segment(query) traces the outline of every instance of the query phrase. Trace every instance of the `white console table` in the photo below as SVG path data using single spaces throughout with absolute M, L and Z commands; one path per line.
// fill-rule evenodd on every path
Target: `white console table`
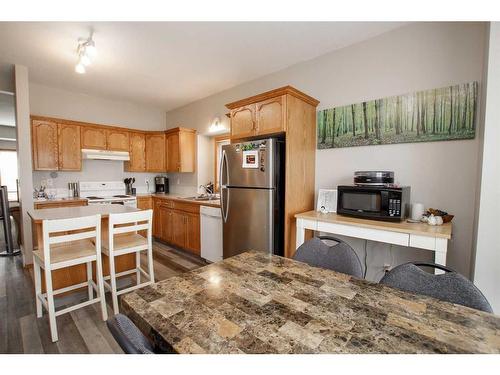
M 452 234 L 452 223 L 447 223 L 440 226 L 431 226 L 424 223 L 390 222 L 362 219 L 339 215 L 335 213 L 329 213 L 325 214 L 315 211 L 310 211 L 294 215 L 296 218 L 296 248 L 303 244 L 305 239 L 305 229 L 310 230 L 323 232 L 391 244 L 408 247 L 419 248 L 433 251 L 435 263 L 446 265 L 447 244 Z M 436 270 L 435 273 L 442 273 L 442 271 Z

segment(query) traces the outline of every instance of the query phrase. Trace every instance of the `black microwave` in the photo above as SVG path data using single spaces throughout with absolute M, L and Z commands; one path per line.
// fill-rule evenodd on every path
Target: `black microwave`
M 408 208 L 410 201 L 410 187 L 361 186 L 338 186 L 337 211 L 338 214 L 377 220 L 390 221 L 400 221 L 406 218 L 408 214 Z

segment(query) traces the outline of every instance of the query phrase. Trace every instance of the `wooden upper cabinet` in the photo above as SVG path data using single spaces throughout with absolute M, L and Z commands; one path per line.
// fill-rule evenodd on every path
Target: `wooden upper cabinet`
M 256 126 L 255 121 L 255 104 L 251 104 L 231 110 L 231 138 L 241 138 L 250 137 L 255 135 Z
M 256 104 L 256 135 L 260 135 L 277 133 L 285 131 L 286 111 L 286 98 L 285 95 L 269 99 Z
M 64 171 L 80 171 L 82 167 L 81 142 L 81 130 L 80 126 L 60 123 L 58 125 L 58 169 Z
M 182 128 L 175 128 L 167 131 L 166 136 L 167 172 L 174 172 L 187 173 L 194 172 L 196 168 L 196 131 L 192 129 Z
M 231 140 L 238 140 L 244 138 L 249 138 L 266 135 L 289 132 L 290 119 L 291 113 L 296 110 L 296 99 L 303 103 L 316 107 L 319 102 L 310 96 L 290 86 L 285 86 L 280 88 L 230 103 L 226 104 L 226 108 L 230 109 L 231 125 L 231 130 L 230 134 Z M 252 126 L 252 118 L 253 120 L 253 129 Z
M 167 165 L 166 172 L 180 172 L 181 166 L 180 161 L 179 138 L 179 133 L 171 133 L 166 135 L 166 151 L 167 157 L 166 161 Z
M 111 130 L 106 130 L 106 146 L 107 150 L 116 151 L 120 151 L 129 152 L 129 133 L 128 131 L 113 129 L 109 129 Z
M 81 147 L 84 149 L 95 149 L 106 150 L 106 129 L 102 127 L 84 126 L 81 131 L 81 143 L 82 143 Z
M 166 157 L 165 142 L 165 133 L 155 133 L 151 134 L 146 134 L 146 172 L 165 172 L 166 168 L 166 164 L 165 161 Z
M 180 162 L 181 163 L 180 172 L 188 173 L 191 172 L 195 172 L 196 168 L 196 131 L 189 129 L 182 129 L 179 134 Z
M 58 153 L 58 126 L 56 122 L 37 120 L 32 120 L 32 141 L 33 163 L 34 170 L 58 170 L 59 166 L 58 161 L 59 156 Z
M 196 130 L 184 128 L 176 128 L 165 131 L 145 131 L 100 125 L 33 115 L 31 116 L 33 164 L 34 170 L 49 170 L 80 171 L 82 167 L 82 160 L 81 149 L 88 149 L 129 152 L 131 160 L 124 162 L 124 170 L 131 172 L 188 172 L 194 172 L 196 167 Z
M 124 167 L 125 171 L 132 172 L 146 172 L 146 135 L 143 133 L 130 132 L 129 143 L 130 161 L 124 162 Z

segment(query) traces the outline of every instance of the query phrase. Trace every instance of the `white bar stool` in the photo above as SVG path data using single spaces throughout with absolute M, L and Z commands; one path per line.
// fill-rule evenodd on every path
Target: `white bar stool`
M 154 283 L 153 257 L 152 248 L 152 216 L 153 212 L 151 209 L 128 213 L 109 214 L 109 229 L 107 235 L 103 231 L 102 252 L 109 257 L 109 263 L 110 275 L 104 278 L 104 287 L 111 291 L 113 304 L 114 315 L 119 314 L 118 296 L 131 291 Z M 136 252 L 136 266 L 134 269 L 116 273 L 115 266 L 115 257 Z M 116 282 L 118 277 L 132 274 L 136 272 L 136 285 L 119 290 L 117 290 Z M 147 274 L 141 267 L 140 260 L 140 253 L 147 250 L 148 266 L 148 270 Z M 147 230 L 147 236 L 145 237 L 137 233 L 137 231 Z M 141 274 L 146 277 L 149 281 L 141 283 Z
M 107 321 L 107 312 L 104 293 L 101 252 L 101 215 L 96 215 L 78 218 L 54 220 L 46 220 L 42 221 L 43 241 L 43 248 L 33 252 L 34 260 L 35 294 L 37 318 L 42 317 L 43 313 L 42 305 L 48 311 L 52 342 L 58 341 L 56 317 L 61 315 L 97 302 L 101 302 L 102 320 Z M 87 275 L 87 281 L 82 283 L 55 290 L 52 285 L 52 271 L 72 266 L 86 263 Z M 78 304 L 56 311 L 53 296 L 84 287 L 88 287 L 88 300 Z M 97 284 L 92 280 L 92 261 L 96 261 L 96 278 Z M 42 293 L 41 269 L 44 269 L 46 293 Z M 97 297 L 92 296 L 95 289 L 97 293 Z M 69 234 L 66 232 L 74 232 Z

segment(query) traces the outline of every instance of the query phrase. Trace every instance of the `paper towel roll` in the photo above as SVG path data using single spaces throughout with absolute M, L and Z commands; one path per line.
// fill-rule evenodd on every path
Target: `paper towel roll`
M 413 203 L 411 207 L 411 219 L 415 221 L 420 221 L 424 213 L 424 204 L 420 203 Z

